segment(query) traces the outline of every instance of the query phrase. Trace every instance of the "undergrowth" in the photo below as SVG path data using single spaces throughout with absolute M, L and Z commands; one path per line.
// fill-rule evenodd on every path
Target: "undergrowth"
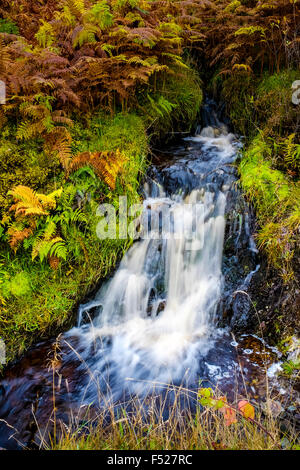
M 275 168 L 271 163 L 275 153 L 273 145 L 259 135 L 253 141 L 245 153 L 240 165 L 241 183 L 247 195 L 256 208 L 257 219 L 260 227 L 256 237 L 259 247 L 263 248 L 274 267 L 279 270 L 285 282 L 288 282 L 295 279 L 295 275 L 292 260 L 299 257 L 299 237 L 298 232 L 300 225 L 300 189 L 299 182 L 293 181 L 286 174 Z
M 299 71 L 292 69 L 288 69 L 274 74 L 266 72 L 253 74 L 242 72 L 236 74 L 222 80 L 216 75 L 212 81 L 212 87 L 215 91 L 219 89 L 227 105 L 228 113 L 235 130 L 245 136 L 245 146 L 239 165 L 242 187 L 246 195 L 253 204 L 256 210 L 257 220 L 257 230 L 256 239 L 259 247 L 266 253 L 270 263 L 280 274 L 285 284 L 295 283 L 298 275 L 300 211 L 300 189 L 299 185 L 300 147 L 299 133 L 300 127 L 300 117 L 298 107 L 292 103 L 293 83 L 300 78 Z
M 57 434 L 48 440 L 42 439 L 40 443 L 40 448 L 59 450 L 199 450 L 263 450 L 294 449 L 298 448 L 296 431 L 291 428 L 282 433 L 279 421 L 270 414 L 262 412 L 258 407 L 253 407 L 248 401 L 240 401 L 243 405 L 239 408 L 245 412 L 239 412 L 237 404 L 226 405 L 226 398 L 215 391 L 216 400 L 202 397 L 212 393 L 211 389 L 201 389 L 194 393 L 194 400 L 197 408 L 193 411 L 181 405 L 185 393 L 193 396 L 193 392 L 180 389 L 173 390 L 170 386 L 164 398 L 149 397 L 145 400 L 134 398 L 115 409 L 108 405 L 105 412 L 94 415 L 88 409 L 81 411 L 79 421 L 77 417 L 70 424 L 56 422 Z M 210 401 L 216 401 L 217 405 L 213 405 Z M 171 398 L 173 406 L 168 402 Z

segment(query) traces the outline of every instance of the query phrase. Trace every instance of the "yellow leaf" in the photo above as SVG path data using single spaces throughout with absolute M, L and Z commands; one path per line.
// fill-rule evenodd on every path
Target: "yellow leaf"
M 253 406 L 248 402 L 244 400 L 240 400 L 238 404 L 238 408 L 239 410 L 246 419 L 254 419 L 255 415 L 255 411 Z

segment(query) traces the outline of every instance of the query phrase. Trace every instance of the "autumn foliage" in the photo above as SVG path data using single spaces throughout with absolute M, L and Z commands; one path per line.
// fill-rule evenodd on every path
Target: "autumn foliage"
M 115 152 L 84 152 L 78 155 L 72 159 L 68 168 L 68 171 L 72 172 L 76 170 L 85 166 L 89 166 L 93 168 L 96 174 L 99 178 L 104 180 L 107 185 L 113 190 L 115 189 L 117 176 L 122 170 L 126 162 L 126 157 L 118 150 Z
M 0 33 L 0 78 L 7 83 L 7 104 L 0 109 L 0 127 L 11 117 L 17 121 L 17 139 L 43 137 L 45 151 L 57 153 L 63 167 L 67 169 L 71 156 L 71 143 L 70 130 L 74 113 L 89 114 L 100 108 L 114 113 L 116 109 L 128 110 L 140 108 L 139 97 L 145 87 L 155 92 L 157 82 L 174 73 L 174 68 L 185 67 L 182 61 L 183 51 L 194 51 L 212 67 L 219 67 L 222 75 L 243 72 L 250 73 L 257 68 L 262 70 L 266 67 L 271 71 L 297 63 L 300 48 L 299 37 L 300 12 L 298 0 L 242 1 L 221 0 L 214 2 L 204 0 L 182 1 L 168 0 L 160 1 L 138 0 L 68 0 L 54 1 L 5 0 L 1 2 L 0 15 L 17 25 L 20 34 Z

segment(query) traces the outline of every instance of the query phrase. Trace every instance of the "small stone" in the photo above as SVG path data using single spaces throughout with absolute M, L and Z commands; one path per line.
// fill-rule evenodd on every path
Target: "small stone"
M 262 409 L 268 414 L 269 414 L 275 418 L 277 418 L 284 410 L 284 409 L 279 401 L 271 400 L 270 400 L 267 402 L 262 404 Z
M 291 447 L 291 444 L 289 440 L 285 437 L 281 440 L 281 446 L 283 449 L 287 449 Z

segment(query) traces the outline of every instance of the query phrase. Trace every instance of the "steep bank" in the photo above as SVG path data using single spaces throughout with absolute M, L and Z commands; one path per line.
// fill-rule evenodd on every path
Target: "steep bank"
M 238 165 L 241 187 L 252 208 L 250 222 L 253 227 L 254 237 L 260 252 L 259 262 L 260 268 L 253 278 L 249 292 L 251 298 L 255 300 L 255 305 L 251 305 L 247 324 L 243 326 L 248 331 L 255 331 L 266 338 L 270 344 L 275 344 L 282 348 L 283 353 L 287 354 L 292 335 L 299 334 L 300 316 L 299 263 L 300 192 L 299 181 L 299 162 L 300 150 L 299 139 L 300 119 L 299 106 L 293 103 L 292 96 L 295 91 L 292 86 L 300 76 L 298 70 L 286 70 L 276 74 L 251 74 L 243 72 L 225 79 L 216 74 L 207 88 L 224 102 L 234 130 L 238 133 L 244 135 L 244 147 Z M 294 365 L 296 371 L 299 366 L 299 362 L 294 354 Z M 243 206 L 239 214 L 242 218 L 245 210 Z

